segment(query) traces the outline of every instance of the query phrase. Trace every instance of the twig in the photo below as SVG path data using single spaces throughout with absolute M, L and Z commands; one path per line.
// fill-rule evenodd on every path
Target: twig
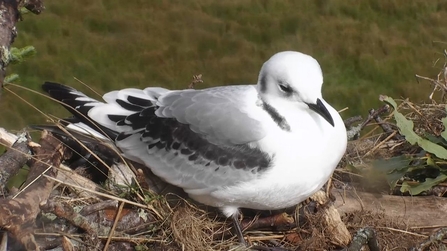
M 377 240 L 376 233 L 373 228 L 369 227 L 365 227 L 357 231 L 357 232 L 353 237 L 353 239 L 349 247 L 344 250 L 351 251 L 360 251 L 364 245 L 368 245 L 370 251 L 380 251 L 379 245 Z
M 52 200 L 48 200 L 46 204 L 41 204 L 41 209 L 45 212 L 53 213 L 57 216 L 65 219 L 69 221 L 74 225 L 86 231 L 90 235 L 97 235 L 99 231 L 97 229 L 94 225 L 98 225 L 97 224 L 88 220 L 88 219 L 74 211 L 73 207 L 65 203 L 56 202 Z
M 283 234 L 275 234 L 277 235 L 260 236 L 251 236 L 247 237 L 249 241 L 263 241 L 273 239 L 281 239 L 285 237 L 285 235 Z
M 377 144 L 371 149 L 366 153 L 362 156 L 364 157 L 367 156 L 372 153 L 377 149 L 380 147 L 389 140 L 394 137 L 397 133 L 397 131 L 393 131 L 390 135 L 379 143 Z
M 351 117 L 344 120 L 344 123 L 347 128 L 351 127 L 353 123 L 354 123 L 358 122 L 362 120 L 362 118 L 359 114 L 358 116 Z
M 442 245 L 444 245 L 440 243 L 444 238 L 447 234 L 447 228 L 441 228 L 428 237 L 426 240 L 415 247 L 412 248 L 411 251 L 422 251 L 427 249 L 430 245 L 435 244 Z
M 202 74 L 197 74 L 199 75 L 193 75 L 193 79 L 191 83 L 188 86 L 189 89 L 195 89 L 195 85 L 201 83 L 203 83 L 202 76 Z
M 95 238 L 100 235 L 108 235 L 110 238 L 118 236 L 123 236 L 123 234 L 133 234 L 143 229 L 147 230 L 150 225 L 155 221 L 155 217 L 146 210 L 135 208 L 128 209 L 123 207 L 123 201 L 118 209 L 117 202 L 110 200 L 91 205 L 85 206 L 79 213 L 75 212 L 71 204 L 64 202 L 57 202 L 53 200 L 49 200 L 46 204 L 41 205 L 41 209 L 46 212 L 52 213 L 58 217 L 66 219 L 75 227 L 85 230 L 88 235 L 95 236 Z
M 105 209 L 110 208 L 117 208 L 118 204 L 118 201 L 114 200 L 104 200 L 106 201 L 97 202 L 99 203 L 84 206 L 80 212 L 78 212 L 82 215 L 86 216 Z
M 380 115 L 384 113 L 389 111 L 389 105 L 383 105 L 383 106 L 376 110 L 372 109 L 369 112 L 368 118 L 362 123 L 363 128 L 364 127 L 368 124 L 374 119 L 377 123 L 381 123 L 383 121 L 380 119 Z M 378 121 L 379 119 L 380 121 L 380 122 Z
M 389 105 L 383 105 L 383 106 L 376 110 L 372 109 L 369 111 L 369 114 L 367 118 L 359 125 L 355 127 L 350 128 L 348 131 L 348 139 L 353 139 L 357 137 L 360 131 L 364 129 L 372 120 L 375 120 L 382 128 L 385 132 L 389 133 L 393 132 L 393 131 L 390 126 L 381 119 L 380 116 L 382 114 L 389 111 Z M 358 117 L 354 117 L 346 120 L 345 121 L 345 125 L 348 127 L 354 122 L 359 120 Z
M 422 226 L 414 227 L 410 227 L 410 229 L 427 229 L 442 228 L 447 228 L 447 225 L 443 224 L 444 225 L 432 225 Z
M 111 241 L 112 240 L 111 237 L 113 237 L 117 226 L 118 221 L 119 222 L 121 214 L 122 214 L 123 206 L 124 208 L 125 203 L 121 203 L 119 207 L 114 221 L 109 233 L 108 237 L 104 246 L 104 251 L 107 251 Z
M 295 223 L 294 218 L 289 215 L 286 213 L 281 213 L 279 214 L 278 214 L 266 217 L 257 218 L 253 221 L 248 222 L 244 221 L 243 220 L 241 226 L 244 230 L 253 229 L 259 229 L 261 228 L 282 226 L 291 225 Z
M 375 227 L 378 229 L 385 229 L 391 231 L 397 232 L 409 235 L 411 235 L 419 237 L 427 237 L 427 235 L 419 234 L 420 233 L 415 233 L 408 231 L 394 228 L 388 227 Z
M 150 209 L 150 206 L 142 204 L 129 200 L 117 197 L 106 193 L 102 193 L 94 190 L 89 190 L 91 189 L 87 188 L 77 185 L 70 183 L 65 183 L 60 180 L 56 179 L 56 178 L 44 175 L 43 176 L 49 179 L 60 183 L 61 184 L 62 184 L 73 187 L 80 190 L 86 191 L 90 193 L 96 194 L 96 195 L 111 199 L 114 199 L 118 201 L 125 202 L 132 205 L 146 209 Z
M 429 81 L 434 87 L 429 97 L 434 102 L 433 97 L 434 93 L 439 89 L 441 92 L 441 101 L 444 101 L 445 96 L 447 89 L 447 62 L 445 62 L 442 69 L 437 76 L 436 80 L 434 79 L 422 76 L 416 74 L 415 76 L 417 80 L 421 79 Z M 447 57 L 447 50 L 444 50 L 444 56 Z

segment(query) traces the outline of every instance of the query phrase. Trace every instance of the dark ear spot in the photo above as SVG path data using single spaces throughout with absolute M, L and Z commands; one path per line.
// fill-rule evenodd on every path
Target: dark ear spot
M 264 73 L 263 76 L 262 74 L 259 78 L 260 90 L 263 94 L 264 93 L 267 91 L 267 79 Z
M 287 83 L 283 81 L 278 81 L 278 86 L 281 91 L 288 96 L 292 95 L 294 93 L 294 89 Z

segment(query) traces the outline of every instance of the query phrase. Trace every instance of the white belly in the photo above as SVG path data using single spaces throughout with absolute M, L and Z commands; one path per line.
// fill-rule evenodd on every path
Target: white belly
M 285 208 L 293 206 L 303 201 L 317 191 L 327 182 L 338 163 L 343 156 L 346 145 L 346 131 L 340 118 L 335 121 L 339 124 L 334 128 L 328 124 L 331 128 L 326 134 L 316 133 L 314 135 L 302 134 L 295 134 L 295 137 L 291 137 L 290 134 L 284 133 L 283 138 L 264 139 L 265 148 L 277 149 L 274 159 L 275 166 L 264 172 L 256 179 L 228 187 L 223 187 L 208 194 L 196 195 L 191 195 L 192 198 L 205 204 L 221 207 L 225 210 L 225 207 L 237 208 L 242 207 L 263 210 L 272 210 Z

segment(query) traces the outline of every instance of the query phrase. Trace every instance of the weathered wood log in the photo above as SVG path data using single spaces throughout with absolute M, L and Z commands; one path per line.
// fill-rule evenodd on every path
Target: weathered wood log
M 447 223 L 447 198 L 443 197 L 427 196 L 400 196 L 375 194 L 350 190 L 333 189 L 332 194 L 336 199 L 334 205 L 341 215 L 358 211 L 369 211 L 375 213 L 381 213 L 392 219 L 400 219 L 410 227 L 420 227 L 438 225 L 441 223 Z
M 40 143 L 41 147 L 33 149 L 35 153 L 35 161 L 30 167 L 30 171 L 23 187 L 20 192 L 11 198 L 0 199 L 0 227 L 9 231 L 9 233 L 21 243 L 23 244 L 26 250 L 40 250 L 34 238 L 34 225 L 36 217 L 40 210 L 39 205 L 47 200 L 53 188 L 54 181 L 43 176 L 44 174 L 53 177 L 57 175 L 57 168 L 60 164 L 66 153 L 66 149 L 61 142 L 44 131 Z
M 5 144 L 7 144 L 8 148 L 7 152 L 0 156 L 0 191 L 6 191 L 5 186 L 9 179 L 13 176 L 17 174 L 20 168 L 24 166 L 31 156 L 30 154 L 30 150 L 28 146 L 28 141 L 27 137 L 23 134 L 17 139 L 13 145 L 9 147 L 10 142 L 9 141 L 13 138 L 5 139 Z

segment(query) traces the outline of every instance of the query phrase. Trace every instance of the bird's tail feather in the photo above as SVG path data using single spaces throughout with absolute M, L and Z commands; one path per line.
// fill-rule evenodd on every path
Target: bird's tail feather
M 109 105 L 89 97 L 73 88 L 61 84 L 49 82 L 45 82 L 42 86 L 42 89 L 49 94 L 49 96 L 57 101 L 67 109 L 75 117 L 66 120 L 62 123 L 69 128 L 80 133 L 90 134 L 96 137 L 102 136 L 113 140 L 120 134 L 110 125 L 102 123 L 95 116 L 95 120 L 91 119 L 89 112 L 95 107 L 100 106 L 105 106 Z M 43 126 L 34 126 L 35 129 L 43 128 Z M 102 118 L 108 115 L 106 114 L 102 114 Z M 110 121 L 108 118 L 106 121 Z

